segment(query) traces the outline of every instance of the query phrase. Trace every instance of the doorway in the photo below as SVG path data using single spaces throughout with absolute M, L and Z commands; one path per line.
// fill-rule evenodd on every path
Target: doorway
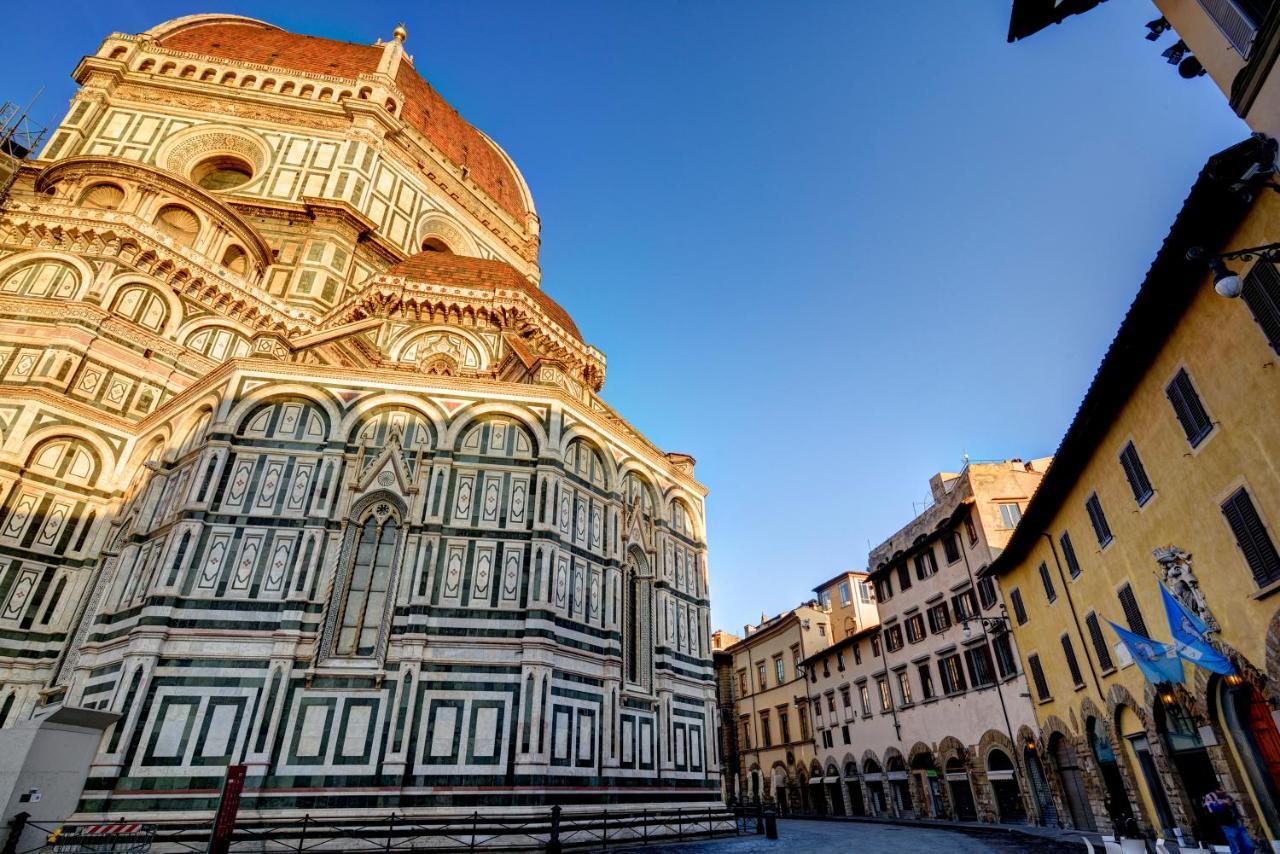
M 1097 829 L 1075 749 L 1064 735 L 1056 732 L 1049 740 L 1050 753 L 1062 785 L 1064 797 L 1072 825 L 1077 830 L 1095 832 Z
M 1014 766 L 1008 754 L 998 748 L 991 748 L 987 758 L 987 771 L 999 822 L 1007 824 L 1027 824 L 1027 814 L 1015 773 Z
M 977 812 L 971 784 L 963 763 L 957 758 L 953 758 L 947 761 L 945 768 L 945 774 L 950 795 L 954 817 L 961 821 L 977 821 Z
M 1226 680 L 1219 680 L 1219 695 L 1224 727 L 1234 743 L 1257 800 L 1260 814 L 1274 838 L 1280 838 L 1280 736 L 1271 709 L 1264 696 L 1252 685 L 1245 682 L 1231 687 Z

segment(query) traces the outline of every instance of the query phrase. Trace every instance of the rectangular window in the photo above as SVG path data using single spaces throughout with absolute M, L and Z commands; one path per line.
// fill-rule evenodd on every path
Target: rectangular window
M 845 664 L 844 655 L 842 650 L 838 650 L 836 653 L 837 669 L 839 671 L 845 671 Z
M 1097 660 L 1100 667 L 1103 671 L 1113 670 L 1114 666 L 1110 648 L 1107 644 L 1096 613 L 1090 611 L 1085 618 L 1086 626 L 1092 643 L 1094 647 Z
M 819 596 L 819 603 L 821 607 L 825 609 L 829 608 L 831 603 L 830 592 L 828 591 L 823 591 Z
M 1166 388 L 1166 393 L 1177 419 L 1183 430 L 1187 440 L 1194 449 L 1213 431 L 1213 423 L 1208 414 L 1197 391 L 1193 385 L 1185 369 L 1181 369 Z
M 955 614 L 956 622 L 961 622 L 974 617 L 978 614 L 976 596 L 972 590 L 968 590 L 952 597 L 952 601 L 953 609 Z
M 759 690 L 763 691 L 767 689 L 766 672 L 766 665 L 762 662 L 757 664 Z
M 994 638 L 992 642 L 997 666 L 1000 678 L 1005 679 L 1017 674 L 1017 664 L 1012 647 L 1009 633 L 1002 633 Z
M 1002 503 L 998 505 L 1002 528 L 1011 529 L 1016 526 L 1021 517 L 1020 506 L 1016 503 Z
M 847 607 L 852 603 L 849 581 L 841 581 L 838 587 L 840 601 L 841 607 Z
M 740 720 L 740 726 L 741 732 L 740 739 L 744 749 L 751 750 L 751 743 L 749 718 L 745 717 Z
M 1136 598 L 1130 585 L 1126 582 L 1119 590 L 1117 595 L 1130 630 L 1135 633 L 1146 637 L 1150 636 Z
M 940 659 L 939 664 L 940 676 L 944 693 L 948 695 L 958 693 L 966 689 L 964 673 L 959 654 L 954 654 Z
M 1032 654 L 1028 656 L 1028 665 L 1031 672 L 1034 684 L 1036 689 L 1038 700 L 1043 701 L 1049 700 L 1051 696 L 1040 659 L 1038 654 Z
M 807 741 L 810 737 L 809 733 L 808 718 L 805 710 L 802 706 L 798 708 L 798 717 L 800 728 L 800 740 Z
M 778 685 L 782 685 L 785 681 L 785 674 L 783 657 L 780 655 L 774 657 L 773 661 L 775 670 L 775 674 Z
M 871 639 L 871 649 L 873 657 L 877 658 L 881 656 L 881 648 L 879 635 L 873 635 Z
M 888 602 L 892 597 L 892 585 L 890 576 L 879 577 L 875 582 L 876 599 L 881 602 Z
M 783 711 L 778 711 L 779 727 L 779 733 L 783 744 L 789 743 L 791 739 L 789 727 L 789 716 L 787 712 Z
M 857 584 L 859 599 L 862 603 L 870 603 L 872 600 L 871 588 L 868 582 L 860 580 Z
M 769 717 L 767 712 L 760 712 L 761 734 L 761 740 L 762 746 L 766 748 L 772 746 L 772 741 Z
M 1242 487 L 1222 504 L 1222 511 L 1232 530 L 1238 545 L 1249 566 L 1256 584 L 1262 588 L 1280 579 L 1280 556 L 1246 489 Z
M 1280 273 L 1272 263 L 1261 260 L 1256 263 L 1244 279 L 1242 297 L 1271 346 L 1276 352 L 1280 354 Z
M 950 530 L 942 539 L 945 561 L 949 564 L 953 564 L 961 559 L 960 546 L 959 538 L 956 532 Z
M 1039 564 L 1038 570 L 1045 592 L 1047 600 L 1050 604 L 1056 601 L 1057 595 L 1046 561 Z
M 898 587 L 900 591 L 906 591 L 913 585 L 909 568 L 904 562 L 897 567 L 898 583 Z
M 928 609 L 928 617 L 930 629 L 934 634 L 941 633 L 950 627 L 951 623 L 949 610 L 946 603 L 942 602 L 933 606 Z
M 877 682 L 882 712 L 889 711 L 892 705 L 892 701 L 887 680 L 881 677 Z
M 1009 597 L 1016 621 L 1018 625 L 1025 625 L 1028 619 L 1020 589 L 1014 588 L 1009 592 Z
M 938 569 L 935 556 L 933 550 L 930 548 L 916 555 L 914 559 L 917 579 L 922 580 L 936 573 Z
M 897 679 L 899 690 L 901 705 L 906 706 L 912 703 L 912 698 L 909 674 L 906 670 L 897 674 Z
M 860 642 L 854 644 L 853 649 L 855 664 L 857 665 L 861 665 L 862 661 L 860 646 Z
M 1112 541 L 1112 534 L 1096 492 L 1091 494 L 1085 503 L 1086 509 L 1100 547 L 1104 547 Z
M 1133 443 L 1129 441 L 1120 454 L 1120 462 L 1135 499 L 1139 506 L 1143 506 L 1153 496 L 1153 488 L 1144 467 Z
M 995 605 L 998 598 L 993 577 L 984 575 L 978 580 L 977 587 L 978 598 L 982 609 L 985 610 L 989 609 Z
M 829 748 L 833 748 L 833 736 L 831 730 L 827 730 L 827 731 L 823 733 L 825 747 Z
M 749 693 L 746 671 L 741 669 L 738 673 L 738 680 L 739 696 L 747 696 Z
M 842 725 L 841 730 L 844 745 L 849 745 L 851 742 L 849 727 L 846 723 L 846 725 Z
M 836 708 L 834 691 L 828 692 L 826 696 L 828 709 L 834 715 Z M 833 721 L 834 723 L 834 716 Z
M 926 634 L 923 615 L 917 613 L 911 616 L 906 622 L 906 630 L 907 640 L 912 643 L 917 643 L 925 639 Z
M 1077 578 L 1081 575 L 1081 570 L 1069 533 L 1065 531 L 1060 535 L 1059 541 L 1068 570 L 1072 578 Z
M 930 665 L 926 663 L 918 666 L 918 675 L 921 686 L 922 699 L 927 700 L 932 699 L 935 695 L 932 679 Z
M 818 623 L 817 626 L 818 633 L 820 637 L 826 637 L 826 623 Z
M 976 545 L 978 541 L 978 534 L 976 526 L 971 516 L 967 516 L 964 521 L 964 525 L 970 546 Z
M 859 694 L 863 715 L 871 715 L 871 705 L 868 686 L 865 682 L 859 685 Z
M 1065 633 L 1061 635 L 1060 641 L 1071 678 L 1075 687 L 1083 687 L 1084 681 L 1071 639 L 1069 635 Z
M 799 644 L 791 647 L 793 659 L 793 664 L 794 676 L 798 679 L 803 678 L 801 653 Z
M 971 684 L 974 688 L 993 684 L 995 680 L 991 653 L 988 647 L 984 644 L 967 649 L 964 654 L 968 669 Z
M 841 700 L 843 708 L 852 708 L 851 696 L 849 688 L 845 687 L 840 689 Z
M 886 650 L 889 652 L 894 652 L 902 648 L 904 644 L 903 639 L 902 628 L 898 625 L 894 625 L 885 630 L 885 638 Z

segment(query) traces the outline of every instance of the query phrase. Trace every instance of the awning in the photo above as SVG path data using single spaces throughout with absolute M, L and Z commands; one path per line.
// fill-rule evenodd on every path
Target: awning
M 831 775 L 823 778 L 823 782 L 828 784 L 841 782 L 839 776 Z
M 907 779 L 907 775 L 905 771 L 889 771 L 886 776 L 891 781 L 904 781 Z
M 945 776 L 948 781 L 964 781 L 968 779 L 967 774 L 962 771 L 960 772 L 947 772 Z
M 809 785 L 815 785 L 823 783 L 823 778 L 819 776 L 814 776 L 809 779 Z
M 1006 770 L 988 771 L 987 776 L 989 780 L 1014 780 L 1014 771 L 1010 770 Z

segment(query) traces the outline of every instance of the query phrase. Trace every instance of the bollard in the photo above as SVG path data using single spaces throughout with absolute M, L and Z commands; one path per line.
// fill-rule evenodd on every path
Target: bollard
M 546 854 L 561 854 L 562 850 L 562 845 L 559 838 L 559 825 L 562 808 L 558 805 L 554 805 L 551 809 L 551 823 L 549 837 L 546 848 Z
M 768 810 L 764 812 L 765 832 L 766 838 L 770 840 L 778 840 L 777 819 L 777 814 L 772 810 Z

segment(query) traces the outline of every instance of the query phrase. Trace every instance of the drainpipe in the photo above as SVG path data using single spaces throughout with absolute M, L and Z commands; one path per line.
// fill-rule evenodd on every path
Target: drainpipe
M 1070 589 L 1070 585 L 1067 580 L 1057 551 L 1056 544 L 1050 534 L 1046 532 L 1040 533 L 1049 542 L 1059 576 L 1087 662 L 1100 700 L 1105 708 L 1105 695 L 1101 687 L 1100 680 L 1095 668 L 1093 660 L 1089 653 L 1089 642 L 1085 637 Z

